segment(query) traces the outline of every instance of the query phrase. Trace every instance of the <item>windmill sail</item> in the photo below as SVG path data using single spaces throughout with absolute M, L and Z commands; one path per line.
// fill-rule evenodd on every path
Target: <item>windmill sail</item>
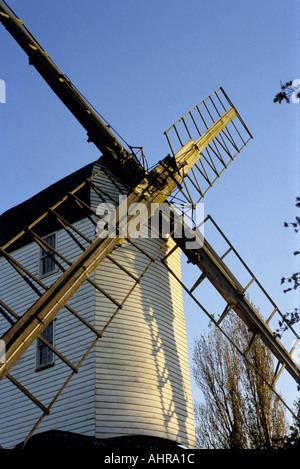
M 187 175 L 183 183 L 173 195 L 173 200 L 181 196 L 194 207 L 202 200 L 206 193 L 213 185 L 229 165 L 247 144 L 253 138 L 243 120 L 222 87 L 219 88 L 175 123 L 164 133 L 168 142 L 173 157 L 180 149 L 185 148 L 188 142 L 193 142 L 193 145 L 198 148 L 200 156 L 190 172 Z M 222 121 L 225 125 L 217 135 L 212 134 L 212 139 L 205 142 L 205 145 L 201 146 L 201 137 L 210 129 L 212 129 Z

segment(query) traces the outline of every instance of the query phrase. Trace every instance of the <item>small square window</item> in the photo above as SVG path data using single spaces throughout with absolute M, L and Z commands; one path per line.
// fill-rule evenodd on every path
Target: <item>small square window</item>
M 52 273 L 56 270 L 56 265 L 54 260 L 55 256 L 55 255 L 48 246 L 52 247 L 54 250 L 56 247 L 56 234 L 52 234 L 42 239 L 48 244 L 45 247 L 45 249 L 41 248 L 40 253 L 40 275 L 44 276 L 45 275 Z
M 37 370 L 45 368 L 54 364 L 54 353 L 41 339 L 37 339 L 37 355 L 36 360 Z M 47 326 L 41 334 L 42 337 L 53 346 L 54 340 L 54 331 L 53 322 Z

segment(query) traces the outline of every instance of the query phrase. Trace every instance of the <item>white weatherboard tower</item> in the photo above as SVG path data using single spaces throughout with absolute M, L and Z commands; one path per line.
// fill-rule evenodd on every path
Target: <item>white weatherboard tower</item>
M 38 427 L 38 432 L 58 430 L 102 439 L 132 435 L 153 437 L 174 441 L 191 448 L 195 446 L 194 426 L 181 287 L 159 260 L 171 249 L 172 242 L 165 243 L 158 239 L 140 239 L 135 243 L 150 256 L 154 256 L 160 250 L 157 261 L 152 263 L 150 258 L 132 244 L 126 241 L 98 266 L 92 276 L 92 283 L 86 282 L 73 296 L 68 305 L 100 332 L 134 286 L 133 291 L 82 366 L 79 372 L 74 376 L 49 414 Z M 32 394 L 48 405 L 52 396 L 65 381 L 68 365 L 46 347 L 35 341 L 13 367 L 12 374 L 19 382 L 26 384 Z M 25 397 L 15 385 L 8 380 L 3 380 L 1 388 L 1 429 L 2 445 L 12 447 L 23 441 L 39 417 L 41 409 Z M 64 308 L 45 331 L 53 331 L 45 337 L 72 363 L 77 364 L 93 340 L 93 332 L 69 311 Z M 94 184 L 113 198 L 119 195 L 119 189 L 126 190 L 118 180 L 108 177 L 102 170 L 100 161 L 92 164 L 6 213 L 2 217 L 3 222 L 8 224 L 19 217 L 36 204 L 46 204 L 41 213 L 51 206 L 50 189 L 56 194 L 73 184 L 78 177 L 91 177 Z M 36 299 L 36 293 L 21 277 L 17 280 L 15 268 L 2 257 L 1 262 L 1 300 L 20 316 Z M 60 270 L 43 249 L 34 240 L 11 252 L 12 257 L 46 285 L 53 283 L 60 275 Z M 66 263 L 62 258 L 74 261 L 82 250 L 63 227 L 57 226 L 57 219 L 52 217 L 45 237 L 41 231 L 41 238 L 48 242 L 53 239 L 51 246 L 62 256 L 56 255 L 56 259 L 65 269 Z M 89 239 L 95 238 L 95 227 L 87 217 L 73 220 L 72 227 Z M 80 190 L 75 193 L 80 200 L 96 211 L 99 200 L 90 186 L 86 194 Z M 180 275 L 179 253 L 167 263 Z M 86 243 L 81 235 L 78 239 Z M 136 283 L 148 266 L 142 278 Z
M 212 284 L 225 303 L 225 309 L 218 319 L 210 318 L 218 327 L 228 312 L 233 311 L 245 322 L 253 333 L 253 339 L 260 337 L 291 376 L 300 384 L 300 369 L 270 328 L 270 319 L 280 311 L 272 301 L 273 313 L 266 321 L 248 299 L 248 287 L 257 281 L 249 269 L 251 280 L 244 288 L 224 262 L 229 252 L 237 254 L 227 238 L 228 250 L 220 256 L 199 232 L 194 220 L 188 225 L 173 213 L 167 238 L 163 232 L 165 211 L 155 236 L 149 236 L 148 228 L 154 208 L 170 207 L 180 193 L 194 214 L 198 203 L 252 136 L 222 87 L 176 122 L 165 134 L 171 151 L 150 172 L 129 145 L 126 149 L 98 114 L 54 63 L 6 3 L 0 1 L 0 21 L 29 57 L 29 61 L 86 130 L 90 141 L 101 151 L 101 157 L 0 216 L 0 311 L 1 345 L 6 352 L 0 361 L 0 444 L 6 448 L 126 448 L 156 449 L 161 448 L 196 447 L 183 304 L 183 288 L 201 308 L 193 292 L 205 278 Z M 116 231 L 114 236 L 99 237 L 99 225 L 103 216 L 98 208 L 108 203 L 113 208 Z M 196 273 L 193 286 L 187 287 L 181 275 L 180 256 L 186 259 Z M 133 222 L 143 236 L 133 237 L 128 229 Z M 146 216 L 142 220 L 133 209 L 137 203 Z M 196 236 L 201 243 L 190 245 L 187 241 Z

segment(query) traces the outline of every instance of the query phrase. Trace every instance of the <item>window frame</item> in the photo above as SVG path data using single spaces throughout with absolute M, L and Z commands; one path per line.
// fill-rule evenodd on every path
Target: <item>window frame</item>
M 44 249 L 40 246 L 39 253 L 39 277 L 42 278 L 46 277 L 53 274 L 53 273 L 57 272 L 58 268 L 56 263 L 51 258 L 48 253 L 46 253 Z M 53 236 L 54 236 L 54 246 L 52 246 L 54 250 L 56 250 L 57 244 L 57 232 L 52 232 L 54 233 L 49 233 L 48 235 L 43 237 L 42 239 L 49 244 L 50 244 L 48 240 Z M 43 261 L 48 258 L 53 266 L 51 270 L 44 272 L 43 273 L 44 267 Z M 55 253 L 53 253 L 54 258 L 55 257 Z
M 51 367 L 55 365 L 55 354 L 53 350 L 52 350 L 38 338 L 37 337 L 36 344 L 36 371 L 40 371 Z M 40 335 L 46 339 L 52 346 L 54 346 L 55 332 L 54 321 L 52 321 L 43 331 Z M 44 350 L 48 348 L 47 353 L 49 353 L 50 358 L 43 362 L 41 359 L 42 355 L 42 350 Z M 50 340 L 46 337 L 43 336 L 47 334 L 48 327 L 49 329 L 51 326 L 51 340 Z

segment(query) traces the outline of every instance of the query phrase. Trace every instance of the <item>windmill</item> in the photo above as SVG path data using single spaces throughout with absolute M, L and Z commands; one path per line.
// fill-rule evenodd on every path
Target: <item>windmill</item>
M 275 314 L 281 314 L 248 267 L 244 265 L 251 278 L 244 287 L 226 264 L 227 255 L 234 253 L 243 264 L 242 259 L 211 217 L 207 217 L 202 224 L 213 224 L 228 246 L 220 256 L 202 235 L 194 218 L 189 225 L 173 212 L 169 235 L 163 239 L 158 225 L 158 236 L 153 238 L 131 236 L 130 227 L 147 230 L 154 206 L 167 208 L 180 197 L 188 204 L 193 215 L 203 197 L 252 137 L 246 125 L 223 89 L 219 89 L 181 118 L 165 132 L 171 152 L 150 171 L 139 160 L 132 147 L 125 148 L 110 127 L 55 64 L 7 4 L 0 1 L 0 20 L 28 56 L 29 60 L 59 98 L 87 131 L 89 141 L 94 143 L 102 155 L 98 161 L 87 166 L 2 216 L 1 270 L 4 277 L 0 307 L 4 332 L 1 339 L 6 354 L 0 365 L 0 377 L 30 401 L 30 407 L 18 406 L 17 417 L 8 386 L 3 401 L 7 410 L 13 410 L 13 418 L 6 416 L 7 427 L 18 433 L 18 441 L 26 445 L 37 430 L 50 428 L 77 431 L 89 415 L 90 427 L 85 421 L 83 435 L 91 435 L 95 425 L 98 439 L 116 436 L 140 435 L 160 438 L 194 447 L 193 426 L 187 365 L 184 327 L 180 291 L 184 289 L 199 308 L 205 312 L 195 293 L 201 283 L 208 280 L 227 304 L 218 319 L 211 318 L 219 328 L 225 316 L 232 310 L 245 322 L 253 333 L 253 341 L 259 336 L 273 353 L 281 367 L 277 370 L 274 383 L 284 367 L 299 384 L 300 370 L 290 354 L 271 330 L 270 323 Z M 272 306 L 270 317 L 265 320 L 257 311 L 245 294 L 253 283 L 258 286 Z M 98 205 L 114 208 L 115 235 L 102 237 L 104 213 L 97 209 Z M 43 364 L 44 358 L 47 366 L 28 380 L 27 368 L 33 347 L 37 347 Z M 196 273 L 192 286 L 187 286 L 180 276 L 179 259 L 180 251 Z M 130 207 L 145 208 L 146 216 L 142 218 Z M 39 267 L 31 261 L 38 247 L 40 255 Z M 53 323 L 57 337 L 54 342 L 49 328 Z M 67 408 L 71 415 L 66 428 L 64 421 Z M 43 388 L 44 371 L 51 374 Z M 63 401 L 63 411 L 58 407 L 66 394 L 70 402 Z M 91 366 L 97 371 L 95 381 L 90 374 Z M 17 213 L 18 224 L 12 227 L 11 221 Z M 294 348 L 300 338 L 290 326 L 295 337 Z M 85 393 L 79 406 L 78 400 L 82 393 L 79 386 Z M 197 246 L 188 243 L 196 237 Z M 28 431 L 25 421 L 32 425 Z M 161 226 L 166 215 L 164 211 Z

